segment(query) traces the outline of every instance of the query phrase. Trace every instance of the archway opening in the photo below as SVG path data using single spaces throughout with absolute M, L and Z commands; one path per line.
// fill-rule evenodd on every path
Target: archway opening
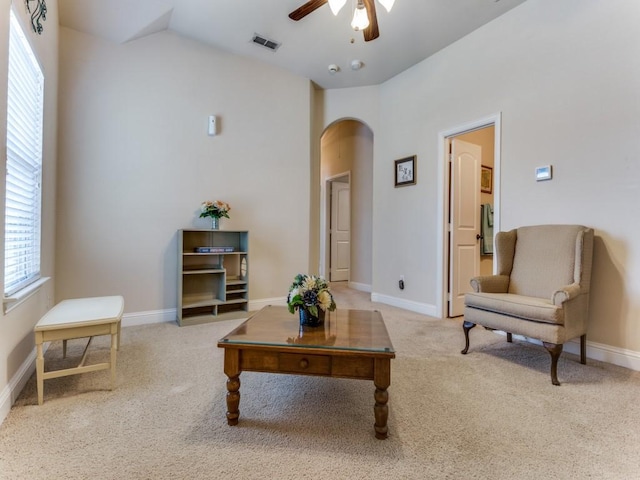
M 320 274 L 332 281 L 345 281 L 352 288 L 370 292 L 372 279 L 371 263 L 372 253 L 372 237 L 373 159 L 373 131 L 365 124 L 357 120 L 345 119 L 332 123 L 321 135 L 320 164 L 320 186 L 321 192 L 320 211 Z

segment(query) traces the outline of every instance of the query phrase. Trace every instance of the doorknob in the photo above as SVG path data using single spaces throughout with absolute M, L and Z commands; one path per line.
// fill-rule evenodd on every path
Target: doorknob
M 477 240 L 483 239 L 483 236 L 479 234 L 477 234 L 476 237 Z

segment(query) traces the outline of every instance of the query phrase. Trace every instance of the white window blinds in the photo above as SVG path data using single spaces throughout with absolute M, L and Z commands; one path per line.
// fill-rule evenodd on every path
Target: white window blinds
M 7 160 L 5 222 L 5 249 L 4 290 L 5 298 L 40 278 L 41 200 L 42 149 L 43 123 L 43 92 L 44 80 L 42 72 L 20 25 L 11 11 L 10 30 L 8 80 L 7 135 Z

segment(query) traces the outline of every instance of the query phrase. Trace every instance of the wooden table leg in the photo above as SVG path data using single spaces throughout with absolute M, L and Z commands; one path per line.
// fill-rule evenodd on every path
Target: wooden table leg
M 239 376 L 241 372 L 239 362 L 239 349 L 225 349 L 224 373 L 229 377 L 226 383 L 228 392 L 226 397 L 227 409 L 227 413 L 226 413 L 228 425 L 237 425 L 239 417 L 240 387 L 240 381 Z
M 42 334 L 36 333 L 37 353 L 36 366 L 37 386 L 38 404 L 41 405 L 43 404 L 44 377 L 44 361 L 42 343 Z
M 375 400 L 374 412 L 375 416 L 375 426 L 374 424 L 376 438 L 385 440 L 388 436 L 388 428 L 387 424 L 388 416 L 388 394 L 387 389 L 390 384 L 390 359 L 375 359 L 374 366 L 374 383 L 376 387 L 374 396 Z

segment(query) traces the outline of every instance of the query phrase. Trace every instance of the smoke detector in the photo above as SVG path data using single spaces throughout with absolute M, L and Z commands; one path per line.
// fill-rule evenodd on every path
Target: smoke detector
M 328 66 L 328 71 L 331 73 L 329 74 L 333 74 L 337 73 L 340 69 L 339 66 L 335 64 L 332 64 Z
M 360 70 L 364 65 L 362 61 L 355 59 L 351 61 L 351 69 L 355 71 Z

